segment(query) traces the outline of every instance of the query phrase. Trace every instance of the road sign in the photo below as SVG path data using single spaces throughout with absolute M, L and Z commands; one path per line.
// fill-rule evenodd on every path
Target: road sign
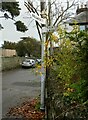
M 42 27 L 42 33 L 47 33 L 48 31 L 47 27 Z
M 48 31 L 52 32 L 50 31 L 55 31 L 59 28 L 56 26 L 48 26 Z
M 41 18 L 40 14 L 39 16 L 34 13 L 31 12 L 30 14 L 32 18 L 42 24 L 46 24 L 46 19 L 42 18 Z
M 56 26 L 50 26 L 46 27 L 43 27 L 42 29 L 42 33 L 52 32 L 57 30 L 59 28 Z

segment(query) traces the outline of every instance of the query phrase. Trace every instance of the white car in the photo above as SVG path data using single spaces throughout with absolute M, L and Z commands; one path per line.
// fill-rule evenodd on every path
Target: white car
M 22 67 L 35 67 L 35 60 L 31 59 L 26 59 L 22 62 L 21 66 L 22 64 Z

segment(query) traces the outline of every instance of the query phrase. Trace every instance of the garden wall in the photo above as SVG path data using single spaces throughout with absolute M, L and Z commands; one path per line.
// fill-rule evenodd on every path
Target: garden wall
M 14 68 L 20 67 L 20 63 L 24 60 L 24 57 L 2 57 L 0 63 L 1 61 L 1 66 L 0 71 L 2 68 L 3 72 L 5 70 L 15 69 Z

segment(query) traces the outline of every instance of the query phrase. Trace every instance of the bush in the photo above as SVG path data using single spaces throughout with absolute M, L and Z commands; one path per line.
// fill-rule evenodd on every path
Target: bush
M 77 29 L 78 30 L 73 30 L 73 32 L 68 35 L 67 34 L 63 33 L 61 37 L 63 38 L 62 42 L 59 47 L 58 52 L 54 53 L 53 58 L 54 58 L 53 62 L 53 66 L 50 67 L 50 73 L 48 79 L 48 101 L 47 103 L 49 111 L 49 116 L 50 120 L 52 119 L 57 120 L 87 120 L 88 116 L 88 94 L 87 96 L 88 90 L 88 59 L 87 61 L 88 55 L 88 42 L 87 37 L 88 39 L 88 33 L 84 32 L 84 31 L 82 32 Z M 64 35 L 64 39 L 63 37 Z M 73 44 L 74 42 L 74 46 Z M 59 33 L 60 35 L 60 32 Z M 67 37 L 68 36 L 68 39 Z

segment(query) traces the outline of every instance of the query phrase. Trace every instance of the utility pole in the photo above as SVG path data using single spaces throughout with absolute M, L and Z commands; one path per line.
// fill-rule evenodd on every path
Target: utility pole
M 41 54 L 41 61 L 42 59 L 41 66 L 41 104 L 40 108 L 41 110 L 45 110 L 45 73 L 44 60 L 45 52 L 44 54 L 45 50 L 45 47 L 46 35 L 43 30 L 47 27 L 46 26 L 45 24 L 42 24 L 42 42 L 41 51 L 42 49 Z M 45 18 L 45 8 L 46 4 L 45 0 L 41 0 L 40 2 L 41 16 L 43 18 Z

